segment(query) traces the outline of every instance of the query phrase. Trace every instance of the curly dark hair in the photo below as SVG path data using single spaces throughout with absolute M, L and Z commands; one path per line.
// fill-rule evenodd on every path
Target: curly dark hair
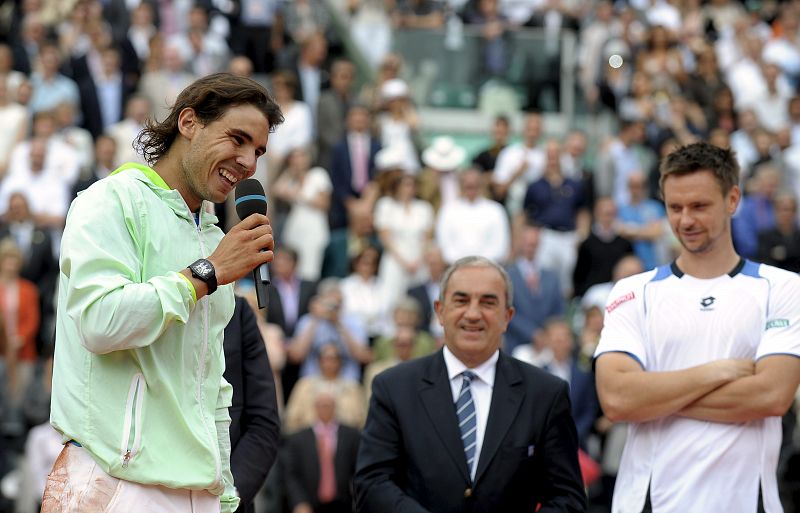
M 733 151 L 725 148 L 721 148 L 706 142 L 698 142 L 680 147 L 667 155 L 660 164 L 660 176 L 659 185 L 663 194 L 664 180 L 671 175 L 681 176 L 705 170 L 709 171 L 713 174 L 720 186 L 724 195 L 739 183 L 740 168 Z
M 201 123 L 207 125 L 221 118 L 230 108 L 240 105 L 252 105 L 259 109 L 267 119 L 270 132 L 283 122 L 284 118 L 278 105 L 266 88 L 251 79 L 227 73 L 217 73 L 200 78 L 184 89 L 178 96 L 167 118 L 160 122 L 151 118 L 146 121 L 144 127 L 134 142 L 135 148 L 144 158 L 149 165 L 153 165 L 168 152 L 178 135 L 178 117 L 181 111 L 187 108 L 192 108 Z

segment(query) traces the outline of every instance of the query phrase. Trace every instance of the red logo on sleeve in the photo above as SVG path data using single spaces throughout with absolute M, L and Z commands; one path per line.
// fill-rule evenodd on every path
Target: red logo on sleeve
M 609 314 L 618 307 L 624 303 L 634 299 L 636 294 L 632 291 L 619 297 L 606 306 L 606 310 Z

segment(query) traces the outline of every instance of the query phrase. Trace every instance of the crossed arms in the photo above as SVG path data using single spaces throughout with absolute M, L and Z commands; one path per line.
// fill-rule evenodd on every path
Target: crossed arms
M 715 422 L 739 423 L 772 416 L 782 416 L 790 407 L 800 383 L 800 358 L 786 354 L 767 355 L 755 361 L 744 359 L 723 359 L 677 371 L 646 372 L 637 361 L 624 352 L 609 352 L 600 355 L 596 361 L 596 375 L 598 395 L 605 414 L 612 421 L 644 422 L 672 415 Z

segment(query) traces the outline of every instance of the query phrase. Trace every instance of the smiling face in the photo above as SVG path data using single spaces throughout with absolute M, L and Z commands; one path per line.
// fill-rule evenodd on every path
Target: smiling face
M 731 218 L 737 207 L 740 195 L 739 186 L 733 186 L 727 194 L 723 194 L 721 186 L 711 171 L 705 170 L 682 175 L 670 175 L 663 180 L 663 193 L 670 226 L 686 252 L 693 254 L 708 254 L 720 249 L 729 248 L 732 244 L 730 224 Z
M 497 270 L 489 266 L 468 266 L 456 269 L 452 274 L 443 293 L 443 301 L 435 301 L 435 309 L 440 323 L 444 329 L 445 344 L 458 359 L 470 368 L 477 366 L 486 361 L 501 345 L 502 337 L 514 312 L 513 308 L 507 305 L 506 296 L 506 286 L 503 278 Z
M 237 105 L 229 109 L 218 119 L 206 125 L 199 122 L 192 109 L 185 109 L 181 114 L 179 121 L 179 130 L 188 140 L 188 148 L 180 162 L 180 183 L 173 184 L 181 193 L 191 210 L 196 211 L 200 206 L 203 199 L 218 203 L 222 202 L 238 183 L 255 174 L 257 158 L 265 152 L 268 138 L 269 126 L 266 118 L 262 112 L 252 105 Z

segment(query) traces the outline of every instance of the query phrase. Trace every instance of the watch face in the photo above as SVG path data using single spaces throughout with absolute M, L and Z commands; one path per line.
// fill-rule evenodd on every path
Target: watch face
M 189 267 L 193 276 L 208 284 L 208 294 L 213 293 L 217 288 L 217 281 L 213 264 L 209 261 L 205 259 L 199 259 L 191 264 Z
M 202 261 L 197 262 L 195 266 L 198 273 L 199 273 L 205 276 L 209 275 L 213 270 L 213 268 L 210 263 L 204 260 L 200 260 Z

